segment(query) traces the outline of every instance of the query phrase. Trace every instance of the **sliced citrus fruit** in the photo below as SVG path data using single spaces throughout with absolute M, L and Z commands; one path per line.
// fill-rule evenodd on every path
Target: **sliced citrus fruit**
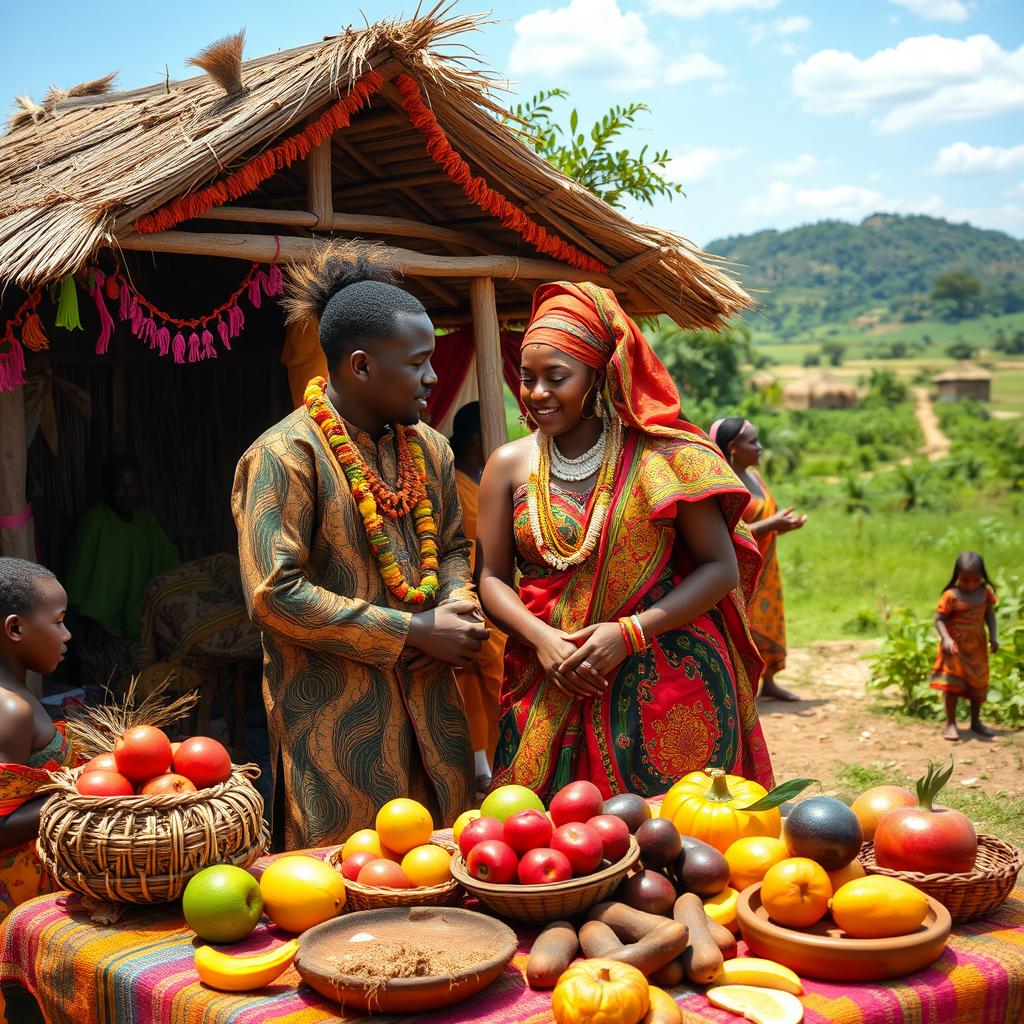
M 713 1006 L 739 1015 L 755 1024 L 801 1024 L 804 1016 L 804 1007 L 796 996 L 786 992 L 744 985 L 728 985 L 709 989 L 706 994 L 709 1001 Z
M 770 960 L 753 957 L 740 957 L 725 961 L 712 983 L 713 986 L 728 985 L 742 985 L 773 989 L 801 996 L 804 990 L 800 978 L 789 968 Z

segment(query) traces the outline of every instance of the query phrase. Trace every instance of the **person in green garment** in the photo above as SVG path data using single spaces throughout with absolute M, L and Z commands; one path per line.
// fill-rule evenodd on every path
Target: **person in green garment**
M 109 686 L 116 691 L 124 686 L 137 667 L 137 653 L 144 594 L 152 578 L 180 564 L 179 551 L 151 512 L 140 506 L 141 490 L 139 465 L 132 457 L 122 455 L 111 458 L 103 469 L 103 498 L 85 512 L 73 539 L 66 582 L 70 609 L 78 621 L 79 654 L 85 685 Z

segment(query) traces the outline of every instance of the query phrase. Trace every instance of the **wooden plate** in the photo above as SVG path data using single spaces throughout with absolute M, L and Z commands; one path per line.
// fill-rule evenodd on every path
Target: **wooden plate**
M 882 939 L 859 939 L 850 937 L 828 916 L 809 929 L 786 928 L 772 922 L 761 902 L 759 883 L 743 890 L 738 903 L 738 922 L 743 938 L 754 955 L 774 960 L 794 970 L 798 975 L 833 981 L 874 981 L 897 978 L 919 971 L 936 960 L 942 953 L 951 929 L 951 915 L 942 904 L 928 895 L 929 912 L 920 928 L 909 935 Z
M 345 1006 L 384 1013 L 421 1013 L 457 1003 L 483 990 L 501 974 L 517 949 L 518 939 L 510 927 L 475 911 L 442 907 L 412 907 L 356 912 L 332 919 L 309 930 L 300 937 L 295 967 L 305 982 L 326 998 Z M 399 943 L 409 951 L 450 952 L 453 956 L 451 969 L 423 976 L 370 978 L 347 972 L 352 956 L 382 965 Z

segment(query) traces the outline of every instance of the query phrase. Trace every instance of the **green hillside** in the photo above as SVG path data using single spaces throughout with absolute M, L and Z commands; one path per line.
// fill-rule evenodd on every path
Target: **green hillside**
M 969 314 L 1004 314 L 1024 311 L 1024 243 L 1004 233 L 919 215 L 874 214 L 859 224 L 825 221 L 785 231 L 772 230 L 714 240 L 705 249 L 739 264 L 738 271 L 745 286 L 761 304 L 762 323 L 770 329 L 805 332 L 821 324 L 848 322 L 859 317 L 909 323 L 950 315 L 949 310 L 930 298 L 936 278 L 952 271 L 966 271 L 981 282 L 981 293 L 971 302 Z

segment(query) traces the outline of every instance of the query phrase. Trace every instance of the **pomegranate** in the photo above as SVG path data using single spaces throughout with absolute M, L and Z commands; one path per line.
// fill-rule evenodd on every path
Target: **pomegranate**
M 111 772 L 118 772 L 116 761 L 112 752 L 106 752 L 98 755 L 94 757 L 83 766 L 82 773 L 99 770 Z
M 118 770 L 124 777 L 137 784 L 145 782 L 154 777 L 168 772 L 171 761 L 171 746 L 166 734 L 159 729 L 151 726 L 144 725 L 129 728 L 116 740 L 113 753 Z
M 879 821 L 874 836 L 875 856 L 878 866 L 895 870 L 928 873 L 954 873 L 969 872 L 973 869 L 977 854 L 977 838 L 973 825 L 965 815 L 953 809 L 934 806 L 934 799 L 951 777 L 954 767 L 952 759 L 947 769 L 942 769 L 930 762 L 926 775 L 917 781 L 918 807 L 898 807 L 888 811 Z
M 94 770 L 80 774 L 76 784 L 76 788 L 80 794 L 84 795 L 105 797 L 134 795 L 134 790 L 130 781 L 122 775 L 115 772 L 100 770 Z
M 178 774 L 168 773 L 156 777 L 150 780 L 141 788 L 140 793 L 147 795 L 177 795 L 196 792 L 196 786 L 188 779 Z
M 231 758 L 225 747 L 216 740 L 206 737 L 192 737 L 182 742 L 174 753 L 173 766 L 175 772 L 186 777 L 199 789 L 207 787 L 226 781 L 231 773 Z

